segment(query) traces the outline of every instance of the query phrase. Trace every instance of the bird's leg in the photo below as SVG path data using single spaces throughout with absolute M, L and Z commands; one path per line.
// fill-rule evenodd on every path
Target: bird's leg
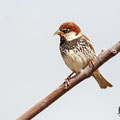
M 69 80 L 74 73 L 73 71 L 65 80 L 65 81 L 67 84 L 67 86 L 70 86 L 70 84 Z
M 94 60 L 95 59 L 91 58 L 89 64 L 90 68 L 92 64 L 93 67 L 94 65 Z

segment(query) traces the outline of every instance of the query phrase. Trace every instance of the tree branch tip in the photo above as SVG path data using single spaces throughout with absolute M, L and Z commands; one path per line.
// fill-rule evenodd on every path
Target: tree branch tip
M 106 50 L 102 49 L 101 52 L 102 53 Z

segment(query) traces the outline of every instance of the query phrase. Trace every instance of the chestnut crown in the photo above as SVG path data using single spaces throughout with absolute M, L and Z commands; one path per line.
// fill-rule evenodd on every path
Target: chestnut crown
M 78 27 L 75 23 L 71 22 L 65 22 L 67 23 L 63 23 L 59 28 L 59 30 L 65 34 L 66 33 L 72 32 L 72 31 L 76 33 L 76 35 L 80 33 L 81 31 L 79 27 L 79 25 Z

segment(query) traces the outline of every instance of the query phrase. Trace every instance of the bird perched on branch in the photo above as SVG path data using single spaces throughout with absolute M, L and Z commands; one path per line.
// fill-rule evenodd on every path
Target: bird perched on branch
M 73 73 L 78 74 L 76 73 L 82 72 L 83 69 L 90 63 L 94 65 L 94 61 L 93 61 L 96 56 L 94 49 L 91 43 L 88 38 L 84 35 L 82 34 L 81 30 L 75 23 L 71 22 L 68 22 L 64 23 L 60 26 L 58 31 L 57 31 L 54 33 L 60 36 L 60 51 L 64 61 L 67 66 L 72 70 L 72 74 L 69 75 L 66 79 L 67 84 L 69 85 L 69 80 Z M 111 84 L 106 80 L 105 79 L 101 74 L 98 69 L 94 72 L 93 76 L 99 85 L 101 89 L 102 88 L 112 87 L 112 84 Z

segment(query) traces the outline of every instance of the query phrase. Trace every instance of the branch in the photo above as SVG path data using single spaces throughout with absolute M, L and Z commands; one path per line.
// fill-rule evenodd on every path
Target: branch
M 31 119 L 46 108 L 55 101 L 68 91 L 76 85 L 85 79 L 89 77 L 93 74 L 96 69 L 97 69 L 107 61 L 114 56 L 119 52 L 120 52 L 120 40 L 118 43 L 111 48 L 106 51 L 101 52 L 101 54 L 97 55 L 99 56 L 95 58 L 94 61 L 94 66 L 90 67 L 89 65 L 84 69 L 85 70 L 76 76 L 78 77 L 74 76 L 71 80 L 70 78 L 70 86 L 66 87 L 68 88 L 66 90 L 65 83 L 63 83 L 55 90 L 42 100 L 39 102 L 25 113 L 20 117 L 16 120 L 29 120 Z

